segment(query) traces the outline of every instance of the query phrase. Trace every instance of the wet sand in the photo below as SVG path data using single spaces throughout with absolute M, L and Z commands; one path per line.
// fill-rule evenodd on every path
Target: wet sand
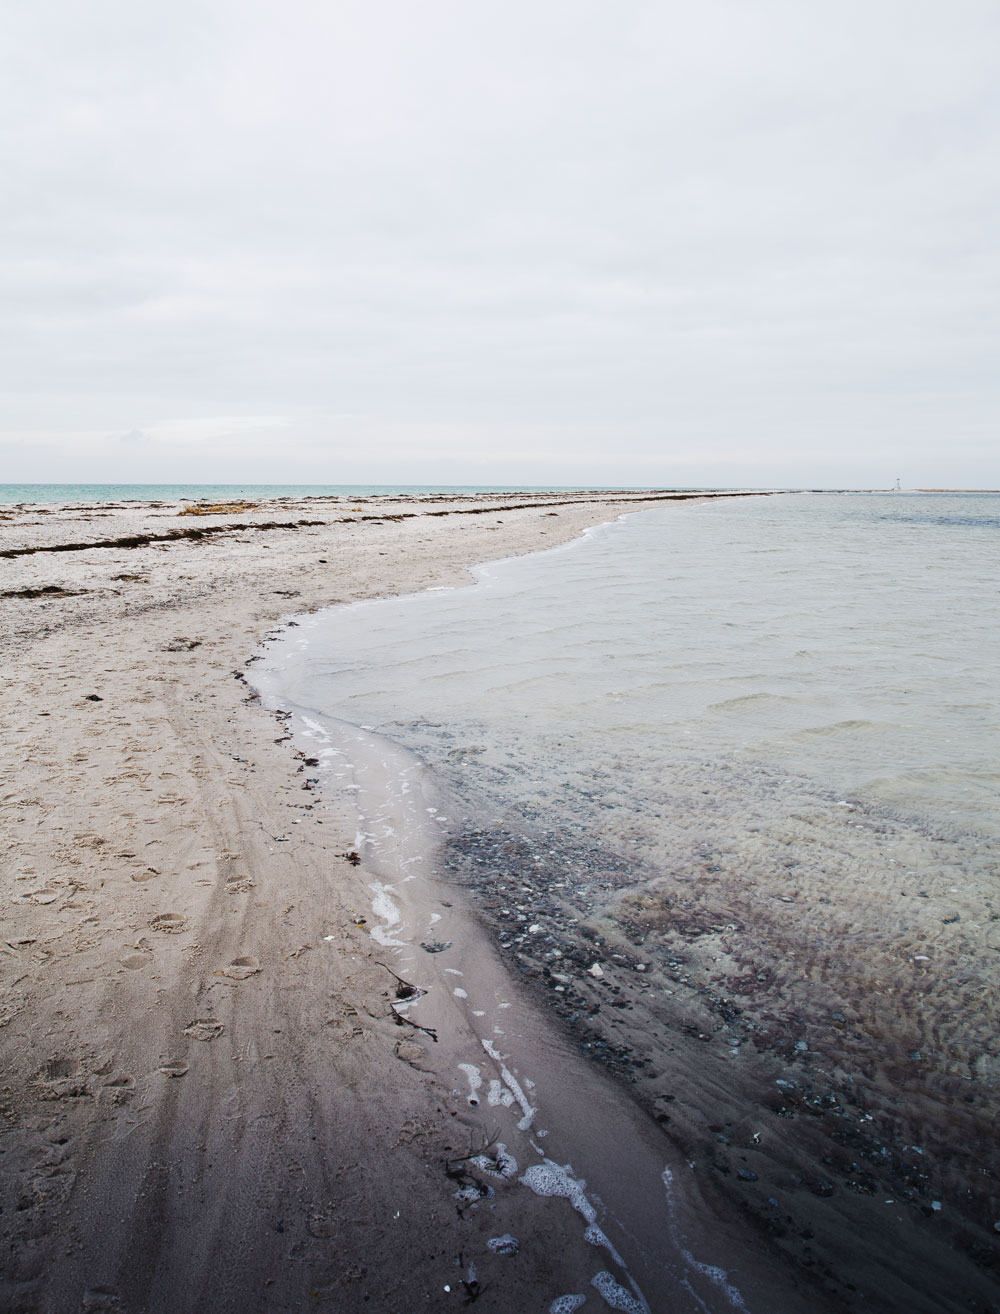
M 352 794 L 329 792 L 319 804 L 303 751 L 246 687 L 247 662 L 263 636 L 286 617 L 337 601 L 466 581 L 465 564 L 551 545 L 651 499 L 587 496 L 404 503 L 310 500 L 192 518 L 171 505 L 5 508 L 0 515 L 4 665 L 3 989 L 0 1034 L 3 1079 L 1 1307 L 17 1311 L 375 1309 L 404 1312 L 474 1301 L 480 1310 L 545 1310 L 556 1297 L 587 1292 L 592 1309 L 605 1303 L 589 1280 L 609 1266 L 594 1249 L 569 1198 L 544 1196 L 471 1163 L 470 1152 L 493 1152 L 492 1123 L 473 1108 L 454 1071 L 424 1062 L 420 1033 L 399 1018 L 395 981 L 367 922 L 370 874 L 350 860 L 357 827 Z M 686 1205 L 694 1238 L 719 1228 L 718 1261 L 745 1258 L 751 1286 L 771 1260 L 694 1186 Z M 779 1309 L 807 1308 L 795 1278 L 776 1277 Z M 600 1101 L 659 1136 L 602 1078 Z M 458 1198 L 469 1176 L 487 1188 L 479 1202 Z M 515 1255 L 487 1243 L 511 1231 L 522 1243 Z
M 881 1198 L 837 1190 L 833 1259 L 809 1254 L 812 1209 L 827 1206 L 823 1139 L 793 1165 L 784 1163 L 780 1133 L 754 1142 L 761 1120 L 783 1115 L 760 1107 L 753 1080 L 734 1092 L 747 1106 L 746 1127 L 723 1115 L 735 1098 L 698 1035 L 678 1044 L 666 1102 L 633 1102 L 645 975 L 636 970 L 651 906 L 622 921 L 604 991 L 620 999 L 601 1065 L 584 1060 L 580 1036 L 534 999 L 552 987 L 541 964 L 498 956 L 457 886 L 392 891 L 407 936 L 373 913 L 373 887 L 398 879 L 400 856 L 373 842 L 357 851 L 356 793 L 332 787 L 314 741 L 258 703 L 246 681 L 259 640 L 296 614 L 335 602 L 467 581 L 466 564 L 553 545 L 652 499 L 592 495 L 527 498 L 276 502 L 214 516 L 178 516 L 176 505 L 7 509 L 0 513 L 5 712 L 4 936 L 0 1058 L 3 1068 L 3 1307 L 21 1311 L 376 1309 L 404 1312 L 472 1303 L 481 1311 L 546 1311 L 557 1297 L 586 1293 L 588 1309 L 629 1308 L 633 1278 L 654 1309 L 898 1309 L 898 1265 L 877 1259 L 900 1243 Z M 957 1274 L 952 1305 L 930 1302 L 917 1268 L 909 1309 L 991 1309 L 989 1258 L 928 1229 L 927 1272 Z M 805 1170 L 815 1189 L 798 1193 L 795 1218 L 730 1189 L 735 1178 Z M 470 1014 L 505 1006 L 502 1034 L 480 1062 L 481 1089 L 467 1072 Z M 540 1194 L 525 1183 L 527 1154 L 573 1168 Z M 529 1089 L 505 1063 L 514 1049 L 536 1083 Z M 589 1207 L 610 1246 L 586 1235 Z M 518 1138 L 518 1173 L 505 1171 Z

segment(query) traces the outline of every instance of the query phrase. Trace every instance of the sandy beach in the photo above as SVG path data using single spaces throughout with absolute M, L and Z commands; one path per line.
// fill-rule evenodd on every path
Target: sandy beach
M 488 930 L 452 886 L 440 898 L 434 934 L 455 952 L 405 954 L 372 935 L 372 889 L 386 874 L 357 860 L 355 798 L 315 784 L 308 742 L 291 734 L 248 682 L 258 646 L 302 614 L 339 602 L 469 582 L 467 565 L 553 546 L 628 511 L 664 505 L 668 496 L 582 493 L 410 499 L 282 499 L 191 516 L 178 503 L 0 507 L 0 628 L 3 656 L 3 993 L 0 1005 L 3 1129 L 0 1306 L 13 1311 L 220 1311 L 476 1309 L 483 1312 L 607 1309 L 792 1311 L 896 1308 L 910 1280 L 913 1310 L 1000 1308 L 988 1249 L 978 1232 L 921 1232 L 909 1209 L 887 1224 L 884 1204 L 863 1190 L 828 1202 L 826 1140 L 766 1162 L 755 1149 L 756 1110 L 720 1143 L 733 1098 L 693 1036 L 669 1085 L 679 1098 L 670 1117 L 627 1063 L 585 1061 L 570 1031 L 536 1001 L 537 981 L 513 979 Z M 546 1085 L 529 1089 L 496 1052 L 496 1097 L 461 1077 L 466 1038 L 448 998 L 468 987 L 509 1009 L 525 1052 L 546 1054 Z M 766 1174 L 807 1174 L 801 1216 L 786 1221 L 749 1207 L 739 1185 Z M 607 1036 L 626 1058 L 637 1047 L 627 1013 L 645 985 L 623 971 Z M 657 928 L 662 908 L 628 904 L 616 932 L 627 954 Z M 693 893 L 683 933 L 690 942 L 724 916 L 711 896 Z M 781 975 L 757 976 L 744 1006 L 766 1018 Z M 592 1167 L 569 1175 L 565 1147 L 586 1145 Z M 525 1154 L 550 1155 L 549 1175 L 524 1173 Z M 706 992 L 685 1006 L 714 1023 Z M 713 1153 L 734 1160 L 725 1173 L 708 1171 Z M 947 1136 L 970 1133 L 960 1106 Z M 703 1130 L 718 1121 L 720 1138 L 706 1151 Z M 786 1091 L 786 1104 L 808 1104 L 808 1093 Z M 407 1016 L 416 990 L 427 1004 Z M 700 1123 L 683 1112 L 701 1102 Z

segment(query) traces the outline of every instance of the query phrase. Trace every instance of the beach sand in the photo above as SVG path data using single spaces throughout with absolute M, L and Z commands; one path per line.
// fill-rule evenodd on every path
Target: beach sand
M 692 1145 L 680 1126 L 674 1139 L 513 982 L 457 890 L 445 891 L 437 932 L 455 951 L 408 958 L 372 937 L 372 884 L 385 874 L 356 861 L 354 796 L 313 786 L 306 744 L 247 685 L 248 663 L 261 641 L 295 616 L 336 602 L 468 582 L 467 564 L 552 546 L 603 520 L 662 502 L 633 494 L 406 500 L 282 499 L 216 515 L 179 515 L 177 504 L 6 507 L 0 514 L 4 713 L 3 993 L 0 1005 L 3 1128 L 0 1307 L 14 1311 L 408 1311 L 475 1304 L 478 1311 L 546 1311 L 559 1295 L 588 1294 L 587 1308 L 628 1308 L 630 1274 L 654 1308 L 773 1311 L 893 1308 L 893 1291 L 851 1237 L 872 1224 L 868 1197 L 839 1199 L 837 1264 L 814 1265 L 805 1245 L 779 1247 L 773 1221 L 744 1208 L 717 1176 L 692 1163 Z M 538 1093 L 502 1076 L 493 1105 L 457 1070 L 468 1041 L 448 997 L 459 974 L 514 1015 L 522 1046 L 545 1059 Z M 528 1150 L 541 1124 L 521 1126 L 529 1100 L 550 1112 L 554 1163 L 576 1146 L 604 1188 L 596 1216 L 608 1244 L 585 1234 L 586 1208 L 567 1174 L 526 1190 L 503 1156 Z M 989 1310 L 989 1273 L 968 1261 L 954 1308 Z M 703 1081 L 708 1104 L 718 1075 L 693 1057 L 676 1081 L 688 1104 Z M 408 1019 L 406 963 L 415 964 L 427 1002 Z M 619 1265 L 610 1248 L 617 1237 L 633 1245 Z

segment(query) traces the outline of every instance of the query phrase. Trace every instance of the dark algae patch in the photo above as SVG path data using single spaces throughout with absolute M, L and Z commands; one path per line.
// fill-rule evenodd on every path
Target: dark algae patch
M 672 879 L 642 857 L 580 831 L 551 829 L 540 820 L 519 825 L 472 826 L 453 835 L 444 852 L 445 877 L 467 887 L 515 976 L 557 1013 L 576 1046 L 622 1081 L 715 1188 L 733 1199 L 769 1240 L 815 1276 L 851 1310 L 865 1291 L 865 1308 L 896 1309 L 881 1265 L 886 1261 L 908 1284 L 924 1264 L 923 1284 L 942 1310 L 1000 1311 L 1000 1191 L 994 1135 L 995 1091 L 969 1080 L 946 1055 L 918 1045 L 904 1022 L 894 1029 L 879 1021 L 869 1005 L 869 980 L 817 981 L 788 961 L 804 955 L 810 928 L 758 917 L 723 862 L 708 851 L 685 879 Z M 853 1254 L 845 1269 L 845 1243 Z
M 0 558 L 11 558 L 38 553 L 50 553 L 84 551 L 101 548 L 142 548 L 157 543 L 167 543 L 181 541 L 200 541 L 226 534 L 239 532 L 293 529 L 325 525 L 326 521 L 310 520 L 300 520 L 285 522 L 247 523 L 174 529 L 161 534 L 142 534 L 123 536 L 118 538 L 31 546 L 0 550 Z
M 32 599 L 54 597 L 63 597 L 78 596 L 90 590 L 70 589 L 60 585 L 45 585 L 11 590 L 0 591 L 0 598 L 9 598 Z

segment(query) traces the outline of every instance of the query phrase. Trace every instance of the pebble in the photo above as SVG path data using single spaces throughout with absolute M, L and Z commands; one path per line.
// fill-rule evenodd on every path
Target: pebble
M 493 1252 L 499 1255 L 513 1255 L 519 1250 L 520 1244 L 518 1240 L 508 1233 L 501 1236 L 489 1238 L 487 1242 L 488 1248 Z

